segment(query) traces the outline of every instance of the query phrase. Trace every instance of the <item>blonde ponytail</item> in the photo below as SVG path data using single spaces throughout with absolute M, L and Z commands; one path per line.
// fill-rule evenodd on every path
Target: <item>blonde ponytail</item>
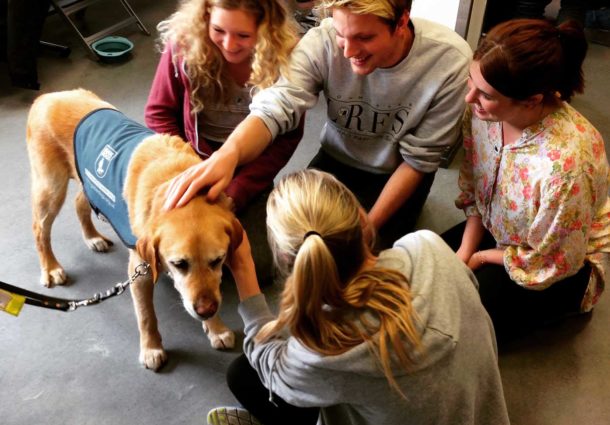
M 276 263 L 286 276 L 285 286 L 281 297 L 279 316 L 259 330 L 257 341 L 266 341 L 285 328 L 307 347 L 323 355 L 337 355 L 365 342 L 376 356 L 389 384 L 399 392 L 392 370 L 392 363 L 396 360 L 406 371 L 412 367 L 414 354 L 420 344 L 412 298 L 406 278 L 399 271 L 365 266 L 371 256 L 369 247 L 364 243 L 359 203 L 348 189 L 329 174 L 314 170 L 305 170 L 284 177 L 270 195 L 267 207 L 267 220 L 269 239 Z

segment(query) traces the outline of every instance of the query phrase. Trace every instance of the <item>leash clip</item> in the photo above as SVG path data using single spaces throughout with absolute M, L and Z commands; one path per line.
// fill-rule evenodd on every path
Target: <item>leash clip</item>
M 92 297 L 87 299 L 79 300 L 73 300 L 68 302 L 68 311 L 71 311 L 70 312 L 75 310 L 79 307 L 87 306 L 97 304 L 102 301 L 101 297 L 101 293 L 97 293 Z
M 130 283 L 132 283 L 135 279 L 139 277 L 144 276 L 149 272 L 150 266 L 147 262 L 142 262 L 135 267 L 133 275 L 130 278 Z
M 68 311 L 73 311 L 80 307 L 84 307 L 97 304 L 111 297 L 122 294 L 128 286 L 132 283 L 139 277 L 144 276 L 148 273 L 150 266 L 147 262 L 143 262 L 134 267 L 134 272 L 126 281 L 115 284 L 115 286 L 109 289 L 104 293 L 97 293 L 88 299 L 78 300 L 73 300 L 68 302 Z

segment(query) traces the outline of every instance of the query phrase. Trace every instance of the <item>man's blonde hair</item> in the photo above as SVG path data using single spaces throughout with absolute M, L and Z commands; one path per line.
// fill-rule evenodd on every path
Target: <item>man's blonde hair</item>
M 257 335 L 257 341 L 267 341 L 285 328 L 308 348 L 324 355 L 338 355 L 363 342 L 367 343 L 376 356 L 389 384 L 400 392 L 392 371 L 392 364 L 395 360 L 408 371 L 420 343 L 412 297 L 406 277 L 396 270 L 377 267 L 362 269 L 371 252 L 363 239 L 361 207 L 353 194 L 332 175 L 316 170 L 310 169 L 284 176 L 270 194 L 267 205 L 267 219 L 268 235 L 275 262 L 286 277 L 277 319 L 266 324 Z
M 284 0 L 187 0 L 182 2 L 175 13 L 157 26 L 160 33 L 160 40 L 163 46 L 171 46 L 174 63 L 178 64 L 178 57 L 186 61 L 187 72 L 191 85 L 191 101 L 194 114 L 204 109 L 205 99 L 227 99 L 229 82 L 225 61 L 221 53 L 209 38 L 209 29 L 210 11 L 213 6 L 231 10 L 239 9 L 252 14 L 257 20 L 257 42 L 255 47 L 250 78 L 248 82 L 256 89 L 268 87 L 277 80 L 281 72 L 287 72 L 290 52 L 298 40 L 298 35 L 293 17 L 286 7 Z
M 356 14 L 369 14 L 377 16 L 389 25 L 393 31 L 404 12 L 410 12 L 412 1 L 410 0 L 324 0 L 320 0 L 318 7 L 326 16 L 334 8 L 345 8 Z

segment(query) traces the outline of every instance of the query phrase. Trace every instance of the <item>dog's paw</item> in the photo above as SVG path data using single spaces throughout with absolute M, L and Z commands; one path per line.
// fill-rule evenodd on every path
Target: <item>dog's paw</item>
M 165 350 L 161 349 L 147 349 L 141 350 L 139 358 L 140 363 L 146 368 L 152 370 L 156 372 L 166 363 L 167 359 L 167 355 Z
M 230 349 L 234 348 L 235 342 L 235 336 L 233 331 L 229 330 L 218 334 L 208 334 L 209 339 L 212 347 L 219 350 L 223 350 Z
M 110 240 L 100 236 L 99 237 L 85 238 L 85 242 L 88 248 L 93 251 L 98 252 L 107 252 L 113 244 Z
M 67 283 L 67 277 L 65 272 L 62 267 L 58 267 L 47 271 L 43 271 L 41 275 L 41 284 L 46 287 L 50 288 L 56 285 L 62 285 Z
M 235 337 L 234 332 L 227 328 L 225 328 L 217 332 L 212 331 L 204 322 L 202 325 L 204 331 L 207 335 L 212 347 L 219 350 L 223 350 L 230 349 L 234 348 L 235 344 Z

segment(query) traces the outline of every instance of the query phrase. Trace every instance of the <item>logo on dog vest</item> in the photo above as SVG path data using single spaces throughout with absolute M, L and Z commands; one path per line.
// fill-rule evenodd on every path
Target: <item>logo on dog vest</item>
M 105 145 L 104 147 L 98 156 L 96 160 L 95 172 L 98 177 L 103 178 L 106 174 L 108 170 L 110 162 L 116 157 L 117 153 L 110 145 Z

